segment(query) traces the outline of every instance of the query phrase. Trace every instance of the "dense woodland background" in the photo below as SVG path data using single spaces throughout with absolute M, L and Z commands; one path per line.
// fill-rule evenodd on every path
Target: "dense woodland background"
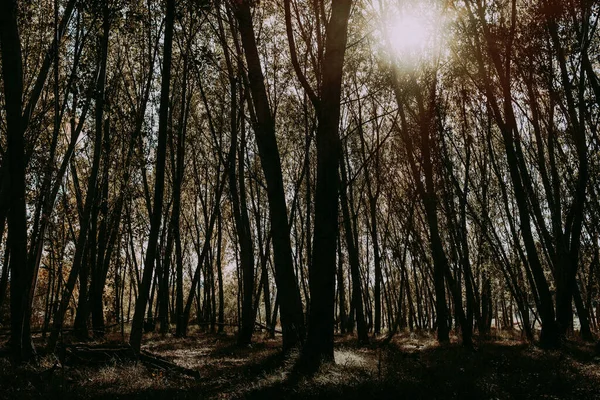
M 144 332 L 153 331 L 185 338 L 192 324 L 210 332 L 236 332 L 239 344 L 251 344 L 258 328 L 283 336 L 283 350 L 301 346 L 300 364 L 312 370 L 333 358 L 334 333 L 355 333 L 360 344 L 401 331 L 435 331 L 441 344 L 455 336 L 467 347 L 493 330 L 517 329 L 525 340 L 553 349 L 575 334 L 592 341 L 600 326 L 600 137 L 600 69 L 599 2 L 591 0 L 466 0 L 462 1 L 274 0 L 92 0 L 2 0 L 0 7 L 0 44 L 2 68 L 0 126 L 0 319 L 15 363 L 36 357 L 32 336 L 41 334 L 50 353 L 71 333 L 81 340 L 116 331 L 139 353 Z M 423 14 L 429 36 L 415 48 L 403 49 L 393 19 L 410 12 Z

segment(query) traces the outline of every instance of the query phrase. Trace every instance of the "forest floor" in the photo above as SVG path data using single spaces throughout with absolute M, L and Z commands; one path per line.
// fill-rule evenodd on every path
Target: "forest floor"
M 198 372 L 198 377 L 189 377 L 176 371 L 151 368 L 141 363 L 116 359 L 91 366 L 66 360 L 61 364 L 56 356 L 42 356 L 36 365 L 28 365 L 14 369 L 5 356 L 0 359 L 0 398 L 15 399 L 27 398 L 62 399 L 73 398 L 96 399 L 163 399 L 244 398 L 261 399 L 306 398 L 379 399 L 386 398 L 427 399 L 600 399 L 600 358 L 595 356 L 593 345 L 571 340 L 560 350 L 547 351 L 507 336 L 479 342 L 476 350 L 468 350 L 455 343 L 444 346 L 438 346 L 433 336 L 406 333 L 397 335 L 388 345 L 379 340 L 366 347 L 358 348 L 353 337 L 336 336 L 335 365 L 326 365 L 312 377 L 300 377 L 293 373 L 294 355 L 283 358 L 280 353 L 281 338 L 270 339 L 257 331 L 252 347 L 238 347 L 232 334 L 194 333 L 184 340 L 157 334 L 146 335 L 143 349 L 175 364 Z M 102 345 L 115 343 L 122 337 L 108 335 Z

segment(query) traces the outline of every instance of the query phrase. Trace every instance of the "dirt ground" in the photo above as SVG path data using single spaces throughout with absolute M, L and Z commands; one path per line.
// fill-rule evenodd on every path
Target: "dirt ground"
M 283 398 L 410 399 L 600 399 L 600 358 L 594 356 L 592 345 L 574 341 L 568 342 L 562 350 L 546 351 L 514 339 L 502 338 L 478 343 L 476 350 L 467 350 L 456 344 L 439 347 L 432 336 L 404 333 L 385 345 L 380 341 L 363 348 L 356 347 L 354 337 L 336 337 L 335 365 L 326 365 L 314 376 L 307 378 L 294 373 L 295 354 L 284 358 L 280 353 L 281 338 L 270 339 L 257 331 L 252 347 L 238 347 L 232 334 L 195 333 L 183 340 L 156 334 L 146 336 L 143 349 L 179 365 L 198 372 L 200 378 L 188 377 L 178 372 L 148 367 L 142 363 L 117 359 L 94 365 L 59 361 L 60 356 L 42 356 L 38 363 L 13 369 L 6 357 L 0 358 L 0 398 L 5 399 L 185 399 L 224 398 L 279 399 Z M 105 343 L 117 342 L 118 338 L 108 336 Z

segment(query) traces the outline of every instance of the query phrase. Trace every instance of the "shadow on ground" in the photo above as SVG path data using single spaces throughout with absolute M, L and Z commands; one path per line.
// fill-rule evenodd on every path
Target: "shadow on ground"
M 146 349 L 173 362 L 200 372 L 200 378 L 195 380 L 173 372 L 150 370 L 140 364 L 112 362 L 102 366 L 60 366 L 52 356 L 43 357 L 38 364 L 13 369 L 6 358 L 0 358 L 0 398 L 171 399 L 236 398 L 263 399 L 337 398 L 350 399 L 539 399 L 600 399 L 600 359 L 594 358 L 593 347 L 581 342 L 569 342 L 560 350 L 548 351 L 514 340 L 480 342 L 477 350 L 465 349 L 456 344 L 439 347 L 431 337 L 406 334 L 397 337 L 385 346 L 376 341 L 365 347 L 358 347 L 353 337 L 336 337 L 335 364 L 323 366 L 313 377 L 298 376 L 292 373 L 297 354 L 281 356 L 279 340 L 257 338 L 257 342 L 251 347 L 238 347 L 232 335 L 198 334 L 186 339 L 152 336 L 144 343 Z

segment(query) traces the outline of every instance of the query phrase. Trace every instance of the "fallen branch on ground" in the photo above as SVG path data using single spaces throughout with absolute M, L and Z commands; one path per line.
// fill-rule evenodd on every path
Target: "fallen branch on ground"
M 255 325 L 261 328 L 269 331 L 273 330 L 275 333 L 282 334 L 282 331 L 278 330 L 279 329 L 274 329 L 266 325 L 259 322 L 255 322 Z
M 79 344 L 64 345 L 65 356 L 65 360 L 70 363 L 85 364 L 102 364 L 110 362 L 113 360 L 122 361 L 128 360 L 133 361 L 139 361 L 147 367 L 153 369 L 158 369 L 175 372 L 198 379 L 200 378 L 199 371 L 180 366 L 163 358 L 161 358 L 147 351 L 143 350 L 137 355 L 129 345 L 115 345 L 109 346 L 105 345 L 91 346 Z

